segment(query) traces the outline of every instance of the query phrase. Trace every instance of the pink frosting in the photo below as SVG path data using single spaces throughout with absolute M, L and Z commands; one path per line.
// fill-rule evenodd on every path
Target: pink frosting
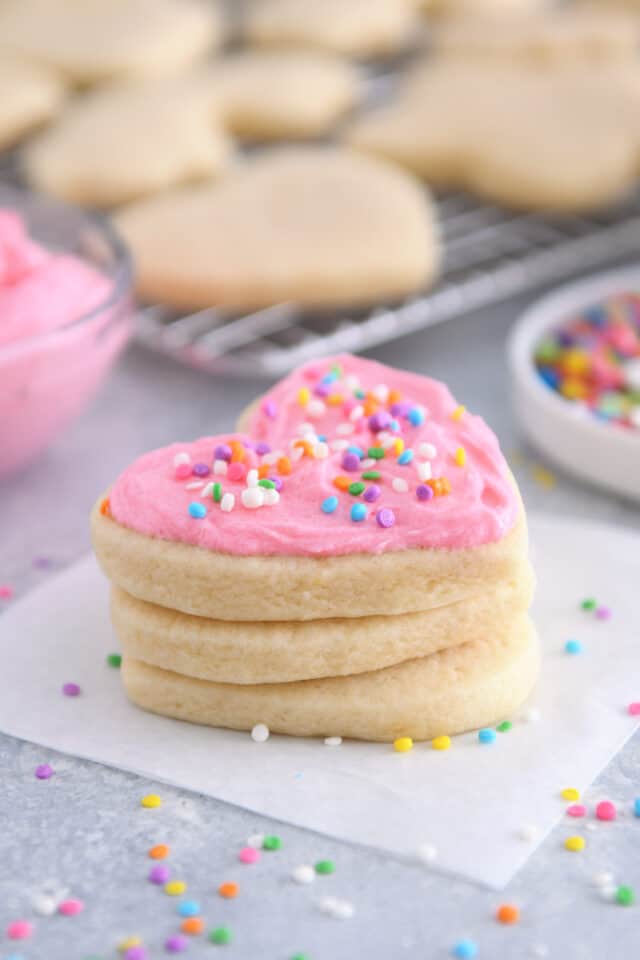
M 330 556 L 364 552 L 375 553 L 421 547 L 462 548 L 498 541 L 514 524 L 520 507 L 496 438 L 481 418 L 459 410 L 447 387 L 437 381 L 393 369 L 365 359 L 345 355 L 304 366 L 276 385 L 262 400 L 250 418 L 248 433 L 209 437 L 156 450 L 139 458 L 117 479 L 110 494 L 110 511 L 116 522 L 149 536 L 192 544 L 215 551 L 239 555 L 289 555 Z M 251 509 L 241 503 L 247 480 L 232 480 L 226 475 L 196 476 L 213 465 L 215 448 L 234 439 L 246 444 L 245 467 L 254 468 L 274 458 L 276 453 L 292 456 L 292 443 L 306 433 L 311 454 L 293 461 L 290 475 L 279 475 L 277 464 L 269 464 L 268 476 L 282 483 L 278 503 Z M 374 484 L 381 490 L 375 502 L 336 488 L 333 481 L 339 475 L 357 483 L 366 470 L 378 470 L 382 478 L 363 482 L 366 490 Z M 382 400 L 376 411 L 384 422 L 396 410 L 395 423 L 381 433 L 371 429 L 381 425 L 359 411 L 361 401 L 353 391 L 375 391 Z M 451 493 L 421 500 L 416 493 L 421 483 L 419 472 L 429 460 L 433 478 L 447 477 Z M 401 438 L 413 459 L 402 465 L 394 448 L 386 447 L 385 456 L 367 467 L 369 448 Z M 356 470 L 344 470 L 345 450 L 332 450 L 335 440 L 359 447 L 366 454 L 364 466 L 356 454 Z M 223 492 L 235 494 L 235 507 L 229 512 L 223 511 L 206 486 L 219 481 Z M 365 519 L 353 520 L 350 510 L 356 502 L 365 508 Z M 336 496 L 338 506 L 332 513 L 323 513 L 322 502 Z M 203 518 L 192 517 L 188 509 L 193 503 L 196 511 L 207 511 Z M 341 371 L 332 383 L 323 382 L 333 369 Z M 402 398 L 384 398 L 387 390 L 397 391 Z M 176 469 L 176 458 L 190 462 Z M 393 478 L 406 482 L 395 489 Z M 265 456 L 262 444 L 272 448 Z M 424 421 L 414 426 L 410 418 Z

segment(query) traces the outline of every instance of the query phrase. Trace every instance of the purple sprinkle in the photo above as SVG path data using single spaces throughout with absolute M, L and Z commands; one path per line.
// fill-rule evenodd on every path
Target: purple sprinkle
M 229 462 L 232 456 L 232 451 L 229 445 L 225 444 L 221 444 L 215 447 L 214 454 L 214 460 L 223 460 Z
M 261 404 L 261 409 L 265 416 L 270 419 L 276 419 L 278 412 L 278 408 L 274 401 L 270 400 L 266 400 Z
M 596 618 L 602 620 L 607 620 L 611 618 L 612 614 L 610 608 L 602 606 L 604 607 L 598 607 L 595 613 Z
M 368 424 L 369 428 L 373 433 L 377 433 L 387 428 L 391 422 L 391 417 L 389 413 L 385 411 L 379 411 L 369 417 Z
M 260 456 L 262 456 L 271 452 L 271 446 L 265 442 L 260 442 L 256 444 L 255 449 L 256 453 Z
M 148 954 L 146 948 L 140 944 L 127 949 L 124 954 L 125 960 L 146 960 Z
M 345 451 L 341 461 L 343 469 L 349 472 L 354 472 L 360 469 L 360 458 L 356 453 L 349 451 Z
M 183 952 L 187 947 L 187 939 L 179 935 L 173 935 L 166 940 L 164 945 L 165 949 L 168 953 L 176 953 Z
M 411 409 L 411 405 L 406 402 L 399 402 L 392 404 L 390 409 L 391 413 L 394 417 L 406 417 Z
M 422 501 L 427 501 L 431 500 L 434 494 L 433 489 L 429 486 L 425 484 L 421 484 L 417 486 L 416 491 L 417 498 Z
M 244 439 L 243 441 L 242 439 L 242 444 L 245 448 L 246 449 L 254 449 L 254 445 L 251 441 Z
M 200 462 L 193 465 L 192 470 L 192 475 L 199 477 L 207 477 L 210 473 L 210 469 L 208 465 L 204 463 Z
M 376 512 L 376 519 L 379 526 L 385 528 L 392 527 L 395 523 L 395 514 L 391 508 L 382 508 Z
M 320 397 L 324 397 L 328 396 L 331 390 L 330 384 L 319 382 L 314 389 L 314 394 Z
M 52 562 L 50 558 L 46 556 L 42 555 L 38 555 L 33 558 L 33 566 L 37 569 L 47 569 L 51 566 Z
M 163 864 L 159 864 L 152 867 L 148 876 L 149 881 L 154 884 L 163 885 L 169 880 L 170 874 L 170 870 L 168 866 Z
M 381 494 L 381 488 L 375 484 L 371 484 L 365 491 L 363 495 L 365 501 L 370 503 L 374 502 L 378 499 Z
M 68 682 L 63 685 L 62 689 L 63 695 L 70 697 L 76 697 L 80 695 L 81 689 L 79 685 L 72 682 Z
M 54 773 L 53 769 L 50 765 L 45 763 L 40 765 L 36 767 L 35 772 L 35 777 L 41 780 L 46 780 L 52 777 Z
M 272 476 L 268 478 L 274 483 L 275 489 L 279 492 L 281 491 L 283 486 L 283 482 L 281 478 L 276 476 Z

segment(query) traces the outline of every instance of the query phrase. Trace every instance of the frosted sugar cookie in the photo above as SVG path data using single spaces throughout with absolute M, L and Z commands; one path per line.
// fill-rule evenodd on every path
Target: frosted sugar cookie
M 136 257 L 138 292 L 144 300 L 163 301 L 185 308 L 219 306 L 244 310 L 290 300 L 306 306 L 334 307 L 397 299 L 427 286 L 437 274 L 439 254 L 432 204 L 418 182 L 393 166 L 339 147 L 282 147 L 238 165 L 219 183 L 180 190 L 136 204 L 120 213 L 116 222 Z
M 65 84 L 55 71 L 12 55 L 0 52 L 0 88 L 2 92 L 2 101 L 0 105 L 0 150 L 12 146 L 26 134 L 54 116 L 61 108 L 65 94 Z

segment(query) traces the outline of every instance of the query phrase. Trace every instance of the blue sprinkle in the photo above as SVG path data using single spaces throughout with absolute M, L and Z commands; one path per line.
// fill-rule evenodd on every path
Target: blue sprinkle
M 337 508 L 339 502 L 337 496 L 329 496 L 322 502 L 321 507 L 322 512 L 326 514 L 330 514 L 334 512 Z
M 205 518 L 207 514 L 207 510 L 205 506 L 201 503 L 197 502 L 193 502 L 189 504 L 188 511 L 191 517 L 199 519 Z
M 400 465 L 405 465 L 411 463 L 414 457 L 413 450 L 407 449 L 402 451 L 402 452 L 397 459 L 397 463 Z
M 452 950 L 453 956 L 462 960 L 468 960 L 477 956 L 478 950 L 477 944 L 473 940 L 467 939 L 456 942 Z
M 367 509 L 364 504 L 360 503 L 355 503 L 351 508 L 350 514 L 353 521 L 358 522 L 362 521 L 366 518 L 367 514 Z
M 636 817 L 640 817 L 640 797 L 637 797 L 634 802 L 634 813 Z
M 387 428 L 393 432 L 398 432 L 400 429 L 400 425 L 398 420 L 396 419 L 392 419 Z
M 355 453 L 361 460 L 364 459 L 365 455 L 364 451 L 356 445 L 351 445 L 347 448 L 347 452 Z
M 318 434 L 318 440 L 322 442 L 327 442 L 327 436 L 323 434 Z
M 330 385 L 334 383 L 338 379 L 338 375 L 335 371 L 331 371 L 325 375 L 321 378 L 320 383 L 324 385 Z
M 424 421 L 424 414 L 420 409 L 416 408 L 412 408 L 408 414 L 408 419 L 410 423 L 414 426 L 420 426 Z
M 580 654 L 583 650 L 583 646 L 581 642 L 575 639 L 571 639 L 566 642 L 565 647 L 565 651 L 567 654 L 574 655 Z
M 198 915 L 201 911 L 200 905 L 197 901 L 191 900 L 184 900 L 178 904 L 177 909 L 178 914 L 183 917 L 193 917 Z
M 495 741 L 497 736 L 496 732 L 492 729 L 488 728 L 483 728 L 478 733 L 478 738 L 481 743 L 485 744 L 489 744 Z

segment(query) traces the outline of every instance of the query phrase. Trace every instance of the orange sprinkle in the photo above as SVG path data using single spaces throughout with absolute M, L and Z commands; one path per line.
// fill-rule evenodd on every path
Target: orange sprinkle
M 334 478 L 333 483 L 339 490 L 346 491 L 352 482 L 350 478 L 343 475 L 341 475 Z
M 218 892 L 221 897 L 228 899 L 232 899 L 238 896 L 239 890 L 238 884 L 234 882 L 223 882 L 218 888 Z
M 163 844 L 159 844 L 152 847 L 148 852 L 148 856 L 155 860 L 159 860 L 164 859 L 170 854 L 170 849 L 167 845 Z
M 496 918 L 500 923 L 507 924 L 514 924 L 518 923 L 520 916 L 520 912 L 517 906 L 510 904 L 504 904 L 499 906 L 498 910 L 496 912 Z
M 390 406 L 401 401 L 403 395 L 397 390 L 393 389 L 389 391 L 387 401 L 389 406 Z
M 337 406 L 341 405 L 344 401 L 343 395 L 339 394 L 330 394 L 326 399 L 326 404 L 330 406 Z
M 305 456 L 312 457 L 314 456 L 313 451 L 313 447 L 307 440 L 299 439 L 294 442 L 294 448 L 302 448 Z
M 181 924 L 181 929 L 185 934 L 196 935 L 202 933 L 204 928 L 204 923 L 201 917 L 192 917 L 184 920 Z
M 446 476 L 440 477 L 441 491 L 441 495 L 447 495 L 451 493 L 451 484 L 449 480 Z
M 292 472 L 292 467 L 291 462 L 289 458 L 285 456 L 278 458 L 276 465 L 277 470 L 280 475 L 288 475 Z
M 104 498 L 100 506 L 100 511 L 101 515 L 106 516 L 110 516 L 110 504 L 108 496 L 107 498 Z
M 239 441 L 235 440 L 230 440 L 229 445 L 232 451 L 231 462 L 242 462 L 245 458 L 245 449 Z
M 451 484 L 447 477 L 440 477 L 438 478 L 433 478 L 426 481 L 426 484 L 432 488 L 435 496 L 441 496 L 449 494 L 451 491 Z
M 264 479 L 268 477 L 270 469 L 270 466 L 267 464 L 263 464 L 258 467 L 258 479 Z
M 373 394 L 367 394 L 363 403 L 364 416 L 370 416 L 375 413 L 379 406 L 378 401 Z

